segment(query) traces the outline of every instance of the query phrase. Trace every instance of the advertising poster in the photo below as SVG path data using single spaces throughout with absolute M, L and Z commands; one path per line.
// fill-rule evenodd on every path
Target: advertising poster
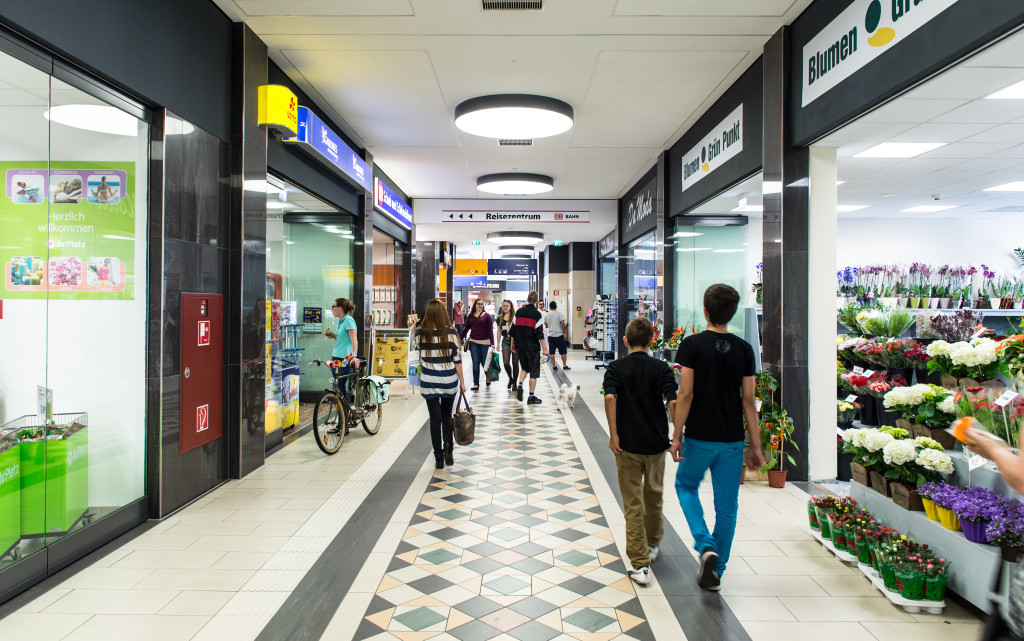
M 23 162 L 0 162 L 0 173 L 5 181 L 4 192 L 0 199 L 0 237 L 5 241 L 0 252 L 0 262 L 4 269 L 1 297 L 16 299 L 130 300 L 134 298 L 135 214 L 135 163 L 27 161 Z
M 302 333 L 321 333 L 323 330 L 323 308 L 317 307 L 303 307 Z
M 372 374 L 378 375 L 388 379 L 405 379 L 408 375 L 410 329 L 375 329 L 373 339 L 373 351 Z

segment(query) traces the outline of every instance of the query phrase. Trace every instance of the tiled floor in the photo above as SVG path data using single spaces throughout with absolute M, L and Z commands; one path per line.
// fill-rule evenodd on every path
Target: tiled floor
M 337 456 L 323 456 L 309 435 L 282 449 L 255 473 L 220 488 L 64 580 L 0 621 L 0 639 L 144 639 L 148 641 L 359 640 L 509 641 L 667 639 L 704 639 L 704 623 L 718 623 L 716 638 L 761 641 L 842 638 L 846 641 L 940 641 L 978 638 L 977 616 L 952 602 L 943 616 L 909 615 L 887 603 L 859 574 L 836 561 L 805 532 L 805 492 L 794 486 L 775 491 L 758 482 L 741 487 L 739 524 L 733 558 L 720 595 L 701 593 L 693 584 L 691 539 L 671 487 L 674 465 L 667 458 L 666 535 L 677 543 L 653 565 L 655 580 L 648 588 L 635 587 L 624 577 L 624 523 L 617 497 L 600 390 L 603 373 L 573 351 L 569 376 L 582 387 L 575 410 L 563 414 L 555 407 L 553 379 L 547 371 L 537 390 L 546 403 L 530 407 L 513 402 L 501 383 L 476 394 L 477 443 L 456 450 L 456 466 L 437 472 L 424 448 L 407 461 L 410 444 L 423 442 L 426 410 L 418 396 L 392 395 L 381 432 L 373 437 L 354 431 Z M 373 530 L 372 537 L 346 539 L 345 534 Z M 329 588 L 310 593 L 313 576 Z M 283 635 L 281 621 L 297 624 Z M 389 498 L 385 504 L 370 501 L 378 494 Z M 702 494 L 710 514 L 710 488 Z

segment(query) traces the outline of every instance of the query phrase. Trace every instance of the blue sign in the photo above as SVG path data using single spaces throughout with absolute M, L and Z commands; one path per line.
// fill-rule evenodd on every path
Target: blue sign
M 390 217 L 401 226 L 407 230 L 411 230 L 413 219 L 411 206 L 404 201 L 382 181 L 378 178 L 374 178 L 375 188 L 375 206 L 377 209 Z
M 488 280 L 486 275 L 475 275 L 471 276 L 453 276 L 453 287 L 486 287 L 488 284 Z
M 532 276 L 537 275 L 537 263 L 536 259 L 488 259 L 488 274 L 492 276 L 509 276 L 513 275 L 526 276 Z
M 312 112 L 306 107 L 298 106 L 298 133 L 296 137 L 282 139 L 287 143 L 297 144 L 299 147 L 319 160 L 324 161 L 326 165 L 368 191 L 372 190 L 371 171 L 369 165 L 364 161 Z

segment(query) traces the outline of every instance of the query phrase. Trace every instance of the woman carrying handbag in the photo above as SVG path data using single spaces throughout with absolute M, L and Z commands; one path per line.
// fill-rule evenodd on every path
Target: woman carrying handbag
M 502 303 L 497 323 L 501 338 L 501 347 L 505 370 L 509 378 L 508 391 L 514 391 L 519 375 L 519 361 L 517 356 L 513 353 L 509 331 L 515 322 L 515 307 L 511 300 L 505 299 Z
M 426 401 L 430 418 L 430 430 L 436 469 L 443 469 L 445 465 L 453 465 L 454 430 L 453 409 L 457 393 L 465 394 L 466 388 L 463 375 L 459 338 L 454 326 L 448 316 L 443 303 L 435 298 L 428 303 L 423 317 L 412 330 L 411 349 L 420 352 L 420 392 Z
M 485 301 L 479 298 L 474 301 L 473 305 L 465 318 L 466 323 L 461 331 L 460 338 L 465 341 L 465 349 L 470 351 L 473 371 L 473 391 L 479 390 L 480 370 L 488 365 L 487 359 L 490 349 L 494 347 L 493 319 L 489 313 L 485 311 Z M 491 383 L 487 381 L 487 387 Z

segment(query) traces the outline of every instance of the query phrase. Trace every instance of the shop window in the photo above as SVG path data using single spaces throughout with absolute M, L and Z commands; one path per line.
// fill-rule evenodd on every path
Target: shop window
M 144 496 L 145 488 L 148 170 L 149 128 L 144 122 L 1 52 L 0 72 L 5 88 L 0 94 L 0 117 L 9 125 L 0 132 L 0 174 L 5 182 L 0 198 L 0 262 L 3 266 L 0 306 L 0 443 L 0 570 Z

